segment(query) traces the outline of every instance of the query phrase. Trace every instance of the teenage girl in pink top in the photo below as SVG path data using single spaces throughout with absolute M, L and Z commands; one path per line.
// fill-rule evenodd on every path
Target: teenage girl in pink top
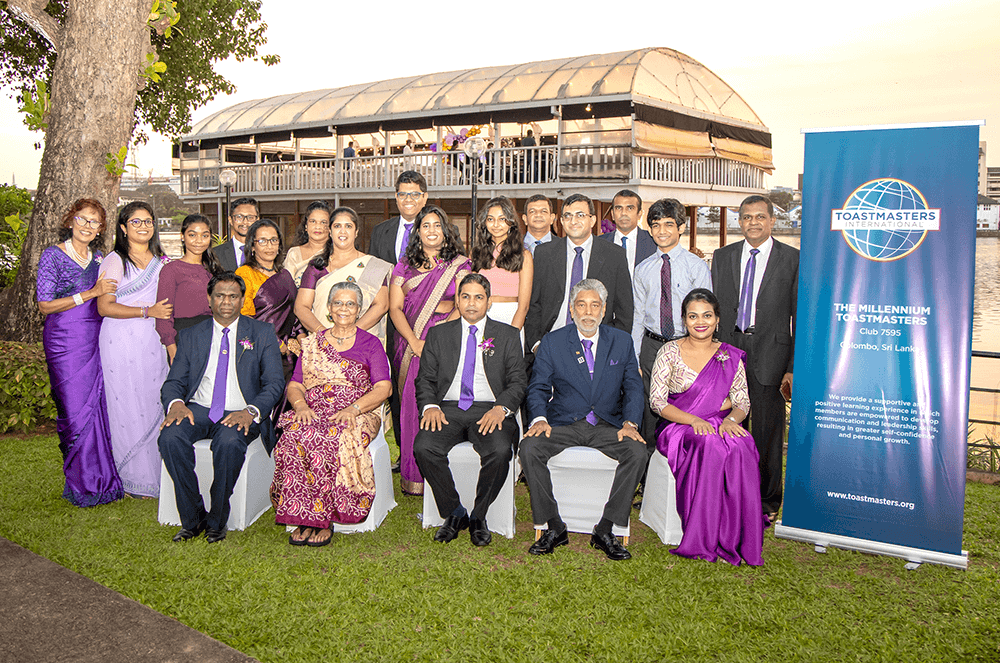
M 488 317 L 510 324 L 519 330 L 523 329 L 531 295 L 533 272 L 533 260 L 530 252 L 524 249 L 522 236 L 513 204 L 507 197 L 499 196 L 488 201 L 479 214 L 477 234 L 471 254 L 473 271 L 480 273 L 490 281 L 492 303 Z

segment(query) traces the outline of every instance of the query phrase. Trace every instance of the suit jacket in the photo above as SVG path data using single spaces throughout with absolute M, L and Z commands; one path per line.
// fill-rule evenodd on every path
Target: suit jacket
M 527 400 L 531 420 L 544 415 L 551 426 L 565 426 L 585 418 L 592 409 L 599 418 L 620 428 L 626 420 L 639 424 L 642 418 L 645 398 L 643 386 L 631 337 L 628 333 L 607 325 L 600 325 L 594 374 L 591 380 L 576 326 L 571 325 L 551 332 L 543 338 L 536 354 Z
M 747 352 L 748 368 L 762 385 L 779 385 L 784 374 L 793 372 L 794 329 L 796 315 L 799 250 L 775 240 L 763 276 L 755 304 L 755 319 L 752 351 Z M 719 339 L 730 344 L 734 344 L 734 332 L 739 305 L 741 273 L 740 264 L 745 240 L 722 247 L 714 252 L 712 266 L 712 283 L 720 304 Z
M 229 341 L 236 354 L 235 362 L 238 382 L 242 394 L 248 405 L 254 405 L 261 414 L 260 426 L 262 441 L 269 454 L 276 444 L 275 432 L 270 415 L 284 392 L 285 384 L 278 342 L 272 325 L 241 315 L 238 319 L 234 334 Z M 176 398 L 188 403 L 197 391 L 208 365 L 213 329 L 213 320 L 209 319 L 194 326 L 180 331 L 178 335 L 176 356 L 161 390 L 161 401 L 165 410 Z M 240 343 L 248 339 L 253 347 L 245 347 Z
M 656 245 L 649 232 L 641 228 L 637 228 L 635 261 L 631 268 L 633 269 L 646 258 L 653 254 L 657 249 Z M 600 239 L 610 242 L 618 246 L 621 244 L 615 244 L 615 231 L 612 231 L 599 236 Z
M 562 301 L 567 289 L 566 284 L 567 255 L 566 250 L 567 238 L 553 237 L 552 241 L 536 247 L 534 258 L 534 273 L 531 298 L 524 329 L 526 350 L 530 350 L 551 329 L 559 316 L 565 318 L 566 312 L 562 307 Z M 607 307 L 603 321 L 630 334 L 633 320 L 633 295 L 624 248 L 611 243 L 594 240 L 585 277 L 601 281 L 608 290 Z
M 370 240 L 368 253 L 394 265 L 398 262 L 395 252 L 395 242 L 401 217 L 397 216 L 378 224 L 374 227 Z M 401 249 L 405 253 L 405 246 Z
M 455 377 L 460 357 L 465 348 L 465 343 L 461 336 L 463 327 L 460 319 L 433 326 L 428 332 L 415 385 L 416 399 L 419 413 L 426 406 L 432 404 L 440 405 Z M 493 353 L 484 352 L 483 365 L 487 380 L 495 397 L 495 403 L 516 412 L 524 398 L 527 385 L 523 353 L 518 330 L 504 323 L 485 318 L 484 339 L 493 339 Z
M 224 270 L 235 272 L 239 265 L 238 265 L 235 253 L 235 246 L 231 237 L 221 244 L 212 248 L 212 252 L 220 262 Z

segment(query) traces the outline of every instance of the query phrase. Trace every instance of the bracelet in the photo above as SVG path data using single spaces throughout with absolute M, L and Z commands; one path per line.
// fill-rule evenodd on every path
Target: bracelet
M 79 293 L 77 293 L 72 296 L 72 298 L 76 306 L 80 306 L 83 305 L 84 301 L 82 295 Z
M 359 414 L 362 412 L 360 408 L 356 403 L 352 403 L 351 406 L 352 407 L 353 407 L 357 410 Z
M 148 312 L 148 308 L 150 308 L 146 306 L 142 306 L 141 309 L 142 318 L 147 320 L 148 316 L 147 314 Z
M 305 399 L 299 399 L 297 400 L 292 402 L 291 404 L 293 407 L 299 402 L 305 402 Z

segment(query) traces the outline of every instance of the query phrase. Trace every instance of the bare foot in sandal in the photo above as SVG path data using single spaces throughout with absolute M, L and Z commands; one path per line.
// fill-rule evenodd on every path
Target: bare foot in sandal
M 332 536 L 330 529 L 315 529 L 309 537 L 306 543 L 308 546 L 317 547 L 321 547 L 329 544 L 331 540 Z
M 300 546 L 307 545 L 309 537 L 314 533 L 314 528 L 299 526 L 289 535 L 289 544 L 295 546 Z

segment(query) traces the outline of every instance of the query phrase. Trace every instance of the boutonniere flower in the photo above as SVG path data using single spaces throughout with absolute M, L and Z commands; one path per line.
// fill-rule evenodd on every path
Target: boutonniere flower
M 494 349 L 493 338 L 489 338 L 483 340 L 478 346 L 482 351 L 485 356 L 492 356 L 494 353 Z
M 239 344 L 240 344 L 244 351 L 253 349 L 253 344 L 250 339 L 245 337 L 239 340 Z
M 160 262 L 164 265 L 165 265 L 171 262 L 171 260 L 169 256 L 164 255 L 160 257 Z
M 722 351 L 717 354 L 716 358 L 719 362 L 724 364 L 730 358 L 728 351 Z
M 103 256 L 99 254 L 98 254 L 93 257 L 95 264 L 101 264 L 103 260 Z

